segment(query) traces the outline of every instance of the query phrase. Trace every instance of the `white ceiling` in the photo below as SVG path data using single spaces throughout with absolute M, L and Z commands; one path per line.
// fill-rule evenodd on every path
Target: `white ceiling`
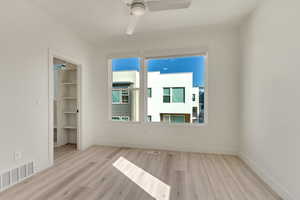
M 104 39 L 111 37 L 124 36 L 129 19 L 128 9 L 125 5 L 122 0 L 27 0 L 35 3 L 55 18 L 59 19 L 61 23 L 66 25 L 86 39 L 92 42 L 100 42 Z M 156 12 L 149 12 L 144 16 L 142 18 L 137 27 L 136 32 L 137 35 L 142 33 L 169 30 L 200 27 L 205 25 L 218 24 L 237 23 L 253 10 L 259 0 L 193 0 L 191 7 L 187 9 Z

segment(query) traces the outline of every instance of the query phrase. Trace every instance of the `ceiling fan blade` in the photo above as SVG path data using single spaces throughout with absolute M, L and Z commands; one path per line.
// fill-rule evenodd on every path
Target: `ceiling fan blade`
M 147 2 L 147 6 L 150 12 L 151 11 L 161 11 L 166 10 L 181 9 L 188 8 L 191 4 L 191 0 L 148 0 Z
M 130 15 L 130 21 L 128 26 L 126 30 L 126 34 L 128 35 L 132 35 L 133 34 L 138 22 L 140 18 L 140 16 Z

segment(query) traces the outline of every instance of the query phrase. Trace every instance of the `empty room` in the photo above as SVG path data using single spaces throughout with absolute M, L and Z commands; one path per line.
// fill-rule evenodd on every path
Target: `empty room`
M 0 122 L 0 200 L 296 200 L 300 199 L 300 125 L 299 121 L 300 105 L 300 58 L 300 1 L 292 0 L 84 0 L 0 0 L 0 81 L 1 87 Z

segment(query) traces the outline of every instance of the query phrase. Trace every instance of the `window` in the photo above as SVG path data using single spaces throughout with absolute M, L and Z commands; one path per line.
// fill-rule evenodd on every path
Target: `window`
M 193 107 L 192 110 L 193 116 L 192 114 L 193 118 L 197 118 L 198 114 L 198 107 Z
M 121 121 L 129 121 L 130 117 L 129 119 L 129 116 L 122 116 L 121 119 Z
M 122 89 L 121 98 L 122 96 L 122 103 L 124 104 L 129 103 L 129 94 L 128 89 Z
M 128 104 L 129 102 L 129 93 L 128 89 L 113 89 L 112 92 L 112 103 L 115 104 Z
M 113 116 L 112 119 L 114 121 L 120 121 L 120 116 Z
M 115 121 L 129 121 L 130 120 L 129 116 L 112 116 L 112 120 Z
M 176 123 L 204 123 L 206 110 L 205 104 L 206 96 L 205 71 L 206 55 L 200 56 L 155 57 L 147 58 L 148 57 L 122 58 L 111 59 L 111 65 L 112 79 L 111 100 L 111 119 L 119 121 L 138 121 L 142 120 L 149 123 L 155 122 Z M 140 83 L 144 87 L 140 89 Z M 142 65 L 145 69 L 141 70 Z
M 185 88 L 172 88 L 172 103 L 184 103 L 185 101 Z
M 148 88 L 147 90 L 147 94 L 150 99 L 152 96 L 152 88 Z
M 120 99 L 121 93 L 121 91 L 119 90 L 113 90 L 112 93 L 112 102 L 113 104 L 117 104 L 121 102 L 121 97 Z
M 170 103 L 171 99 L 171 94 L 170 90 L 172 89 L 169 88 L 163 88 L 163 102 L 166 103 Z
M 184 103 L 185 101 L 185 88 L 181 87 L 177 87 L 179 88 L 163 88 L 163 102 L 166 103 Z M 172 93 L 172 97 L 171 96 Z M 172 99 L 172 102 L 171 100 Z
M 145 63 L 147 76 L 147 80 L 146 87 L 152 88 L 152 99 L 147 98 L 147 107 L 145 115 L 152 115 L 152 122 L 184 123 L 204 123 L 204 113 L 205 106 L 204 102 L 205 84 L 205 68 L 206 56 L 180 56 L 178 57 L 157 57 L 145 59 Z
M 163 114 L 162 117 L 162 122 L 169 123 L 184 123 L 185 121 L 185 115 L 177 115 L 167 114 Z
M 111 60 L 112 83 L 110 83 L 112 87 L 111 114 L 113 121 L 139 121 L 139 113 L 140 107 L 139 109 L 140 81 L 140 58 L 117 58 Z

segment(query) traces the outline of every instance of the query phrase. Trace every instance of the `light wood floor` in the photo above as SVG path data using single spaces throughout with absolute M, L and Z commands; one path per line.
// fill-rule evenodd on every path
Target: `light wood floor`
M 67 144 L 59 147 L 55 147 L 54 150 L 54 161 L 56 162 L 60 160 L 62 157 L 62 159 L 70 156 L 75 153 L 76 153 L 77 149 L 76 144 Z
M 170 200 L 279 200 L 281 199 L 253 173 L 241 160 L 234 156 L 227 156 L 207 154 L 173 152 L 169 151 L 148 152 L 147 150 L 137 149 L 106 147 L 94 146 L 83 152 L 75 152 L 63 155 L 57 158 L 53 167 L 40 173 L 0 194 L 0 199 L 11 200 L 45 200 L 49 199 L 54 200 L 94 200 L 98 199 L 113 200 L 151 200 L 155 199 L 150 194 L 148 189 L 142 189 L 146 183 L 152 192 L 163 193 L 167 191 L 158 187 L 165 187 L 163 183 L 170 187 Z M 157 200 L 166 199 L 165 193 Z M 160 186 L 156 185 L 159 179 L 161 181 Z M 115 165 L 127 165 L 121 166 L 117 169 Z M 149 183 L 145 182 L 146 176 Z M 138 186 L 135 182 L 139 182 Z

